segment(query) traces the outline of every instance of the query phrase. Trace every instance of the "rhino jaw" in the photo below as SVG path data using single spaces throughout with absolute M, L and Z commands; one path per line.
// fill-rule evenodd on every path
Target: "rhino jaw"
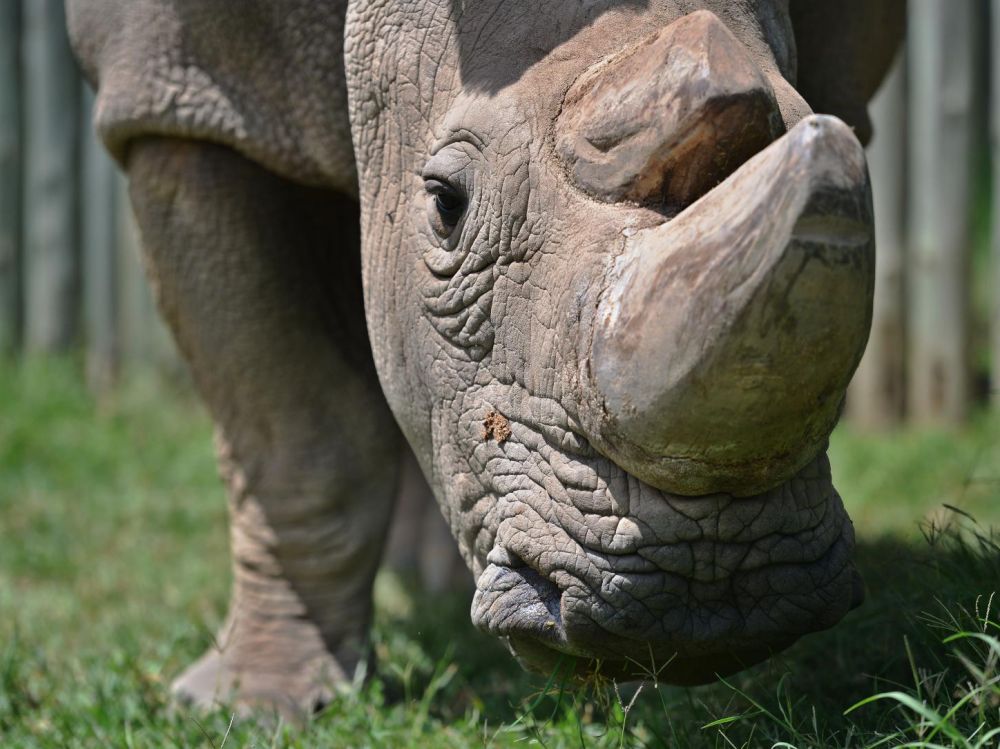
M 689 496 L 725 492 L 752 495 L 789 478 L 822 450 L 838 416 L 846 388 L 863 352 L 870 329 L 874 279 L 873 222 L 869 181 L 863 148 L 846 124 L 830 116 L 810 116 L 674 219 L 626 238 L 622 253 L 614 260 L 598 307 L 591 352 L 591 431 L 597 448 L 635 476 L 661 489 Z

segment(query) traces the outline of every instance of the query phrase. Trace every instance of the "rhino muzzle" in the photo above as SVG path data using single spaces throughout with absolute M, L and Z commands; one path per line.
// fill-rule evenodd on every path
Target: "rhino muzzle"
M 695 12 L 585 72 L 570 88 L 556 123 L 554 146 L 573 185 L 593 199 L 621 206 L 622 223 L 611 240 L 612 256 L 581 348 L 579 431 L 594 451 L 593 471 L 608 487 L 603 495 L 562 506 L 559 486 L 536 498 L 519 484 L 498 493 L 498 531 L 480 574 L 472 610 L 474 624 L 506 641 L 527 666 L 547 672 L 567 658 L 577 672 L 699 683 L 759 662 L 804 634 L 831 626 L 861 601 L 861 583 L 850 561 L 854 531 L 832 484 L 825 449 L 870 329 L 874 276 L 873 222 L 870 185 L 863 148 L 848 126 L 834 117 L 812 115 L 777 73 L 764 73 L 716 16 Z

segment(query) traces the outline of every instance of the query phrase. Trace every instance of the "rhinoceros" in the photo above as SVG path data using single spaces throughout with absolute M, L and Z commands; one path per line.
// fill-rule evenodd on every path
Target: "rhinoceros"
M 808 633 L 832 626 L 861 601 L 863 588 L 852 565 L 853 527 L 831 482 L 826 446 L 869 331 L 873 286 L 873 217 L 863 142 L 870 130 L 865 105 L 889 66 L 901 29 L 902 3 L 891 0 L 68 0 L 73 45 L 97 92 L 95 122 L 106 146 L 127 174 L 154 294 L 216 425 L 220 472 L 228 488 L 234 582 L 229 612 L 215 646 L 175 681 L 176 694 L 194 703 L 311 710 L 325 703 L 364 658 L 373 583 L 394 501 L 400 455 L 412 448 L 476 582 L 470 617 L 531 669 L 696 684 L 757 663 Z

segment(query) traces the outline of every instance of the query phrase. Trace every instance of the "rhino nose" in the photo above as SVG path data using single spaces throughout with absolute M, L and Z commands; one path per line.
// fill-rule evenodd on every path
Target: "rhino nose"
M 557 126 L 556 147 L 577 186 L 603 201 L 655 205 L 669 213 L 689 205 L 782 134 L 785 125 L 771 84 L 744 47 L 712 12 L 699 11 L 686 16 L 608 61 L 600 63 L 582 76 L 568 92 Z

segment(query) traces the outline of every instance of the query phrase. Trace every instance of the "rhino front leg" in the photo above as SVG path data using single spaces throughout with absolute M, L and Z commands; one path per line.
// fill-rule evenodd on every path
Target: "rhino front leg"
M 327 702 L 336 683 L 350 679 L 361 657 L 371 612 L 371 588 L 381 552 L 395 488 L 400 438 L 376 379 L 364 324 L 358 253 L 357 209 L 353 201 L 333 192 L 300 186 L 279 178 L 224 147 L 178 140 L 152 139 L 135 142 L 127 162 L 131 195 L 142 232 L 146 265 L 159 302 L 216 424 L 221 473 L 228 487 L 234 582 L 229 612 L 215 646 L 174 683 L 175 694 L 194 704 L 233 703 L 245 710 L 264 705 L 298 716 Z

